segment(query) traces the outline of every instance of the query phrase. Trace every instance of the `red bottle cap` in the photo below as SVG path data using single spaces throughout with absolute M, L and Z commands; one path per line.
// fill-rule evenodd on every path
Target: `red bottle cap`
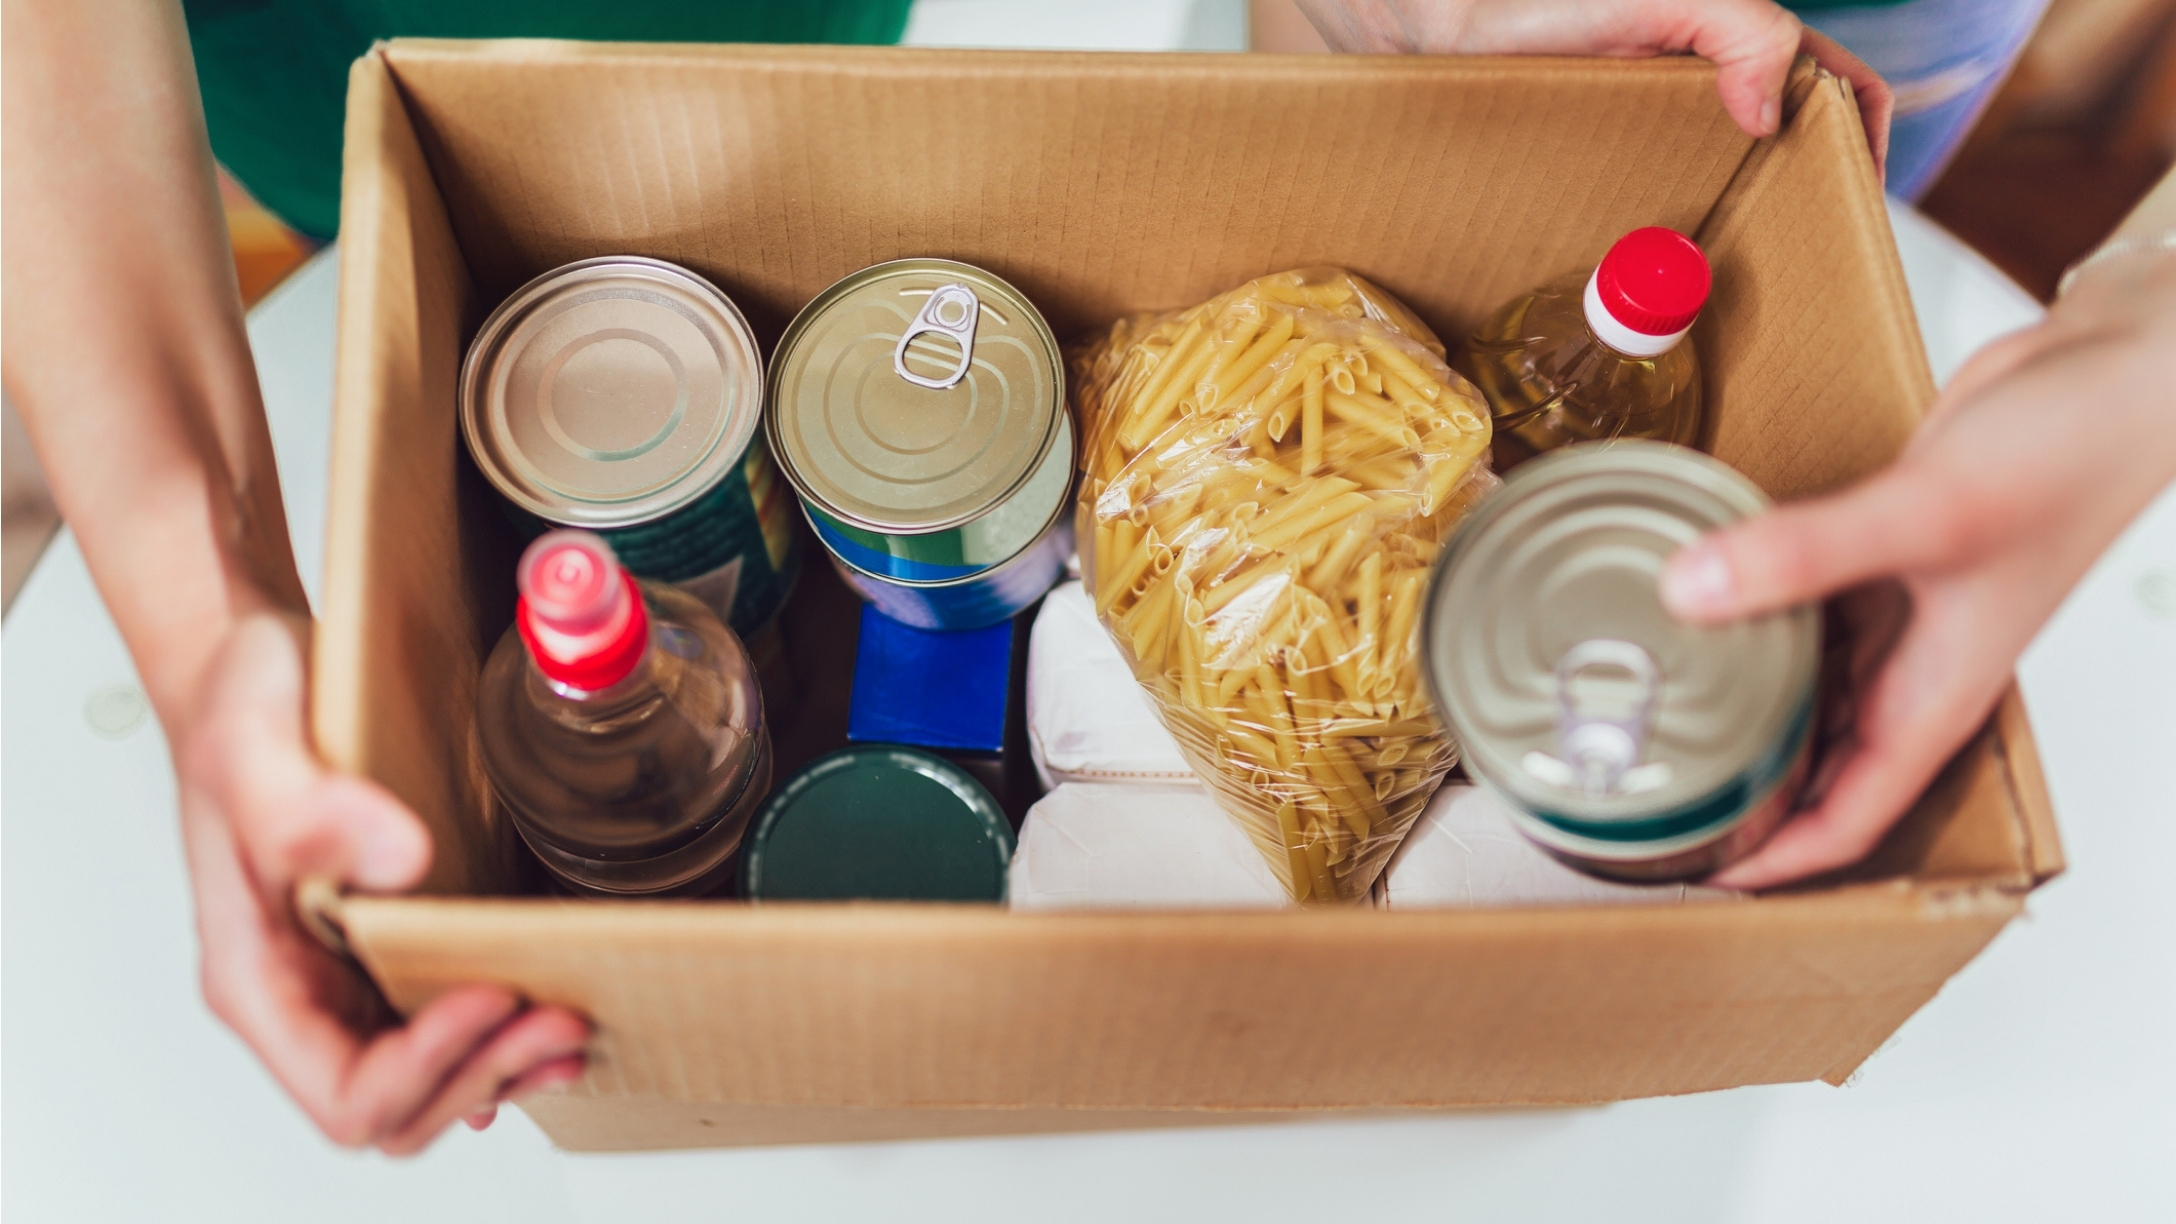
M 648 617 L 634 578 L 620 567 L 609 546 L 600 537 L 584 531 L 560 530 L 542 536 L 527 548 L 517 568 L 517 627 L 538 669 L 549 679 L 590 693 L 608 688 L 626 678 L 640 661 L 648 639 Z
M 1646 227 L 1629 232 L 1612 246 L 1596 270 L 1595 285 L 1602 306 L 1615 321 L 1628 330 L 1652 337 L 1673 336 L 1692 326 L 1711 290 L 1711 270 L 1700 248 L 1686 236 L 1665 227 Z

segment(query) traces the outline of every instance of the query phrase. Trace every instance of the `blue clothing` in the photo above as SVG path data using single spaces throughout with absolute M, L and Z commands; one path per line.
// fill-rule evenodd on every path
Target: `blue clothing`
M 1897 99 L 1887 159 L 1887 191 L 1901 199 L 1917 200 L 1937 178 L 2003 80 L 2048 5 L 2048 0 L 1914 0 L 1841 6 L 1819 0 L 1784 0 L 1805 22 L 1859 56 L 1891 85 Z

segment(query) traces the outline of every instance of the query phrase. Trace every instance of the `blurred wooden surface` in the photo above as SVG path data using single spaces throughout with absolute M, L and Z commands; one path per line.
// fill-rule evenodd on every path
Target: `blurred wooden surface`
M 2055 0 L 2013 72 L 1948 170 L 1920 203 L 1921 210 L 1970 244 L 2041 300 L 2049 300 L 2064 269 L 2093 249 L 2167 171 L 2176 156 L 2176 0 Z

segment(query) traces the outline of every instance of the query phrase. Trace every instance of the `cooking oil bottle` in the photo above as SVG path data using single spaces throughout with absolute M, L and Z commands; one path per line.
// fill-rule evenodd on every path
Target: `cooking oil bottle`
M 1500 473 L 1537 454 L 1572 442 L 1639 437 L 1693 446 L 1701 427 L 1702 385 L 1694 344 L 1687 334 L 1709 294 L 1712 275 L 1703 253 L 1689 238 L 1665 227 L 1646 227 L 1620 237 L 1592 273 L 1569 276 L 1522 295 L 1497 311 L 1458 353 L 1457 366 L 1486 395 L 1493 413 L 1495 471 Z
M 588 896 L 701 895 L 730 882 L 731 856 L 768 789 L 772 756 L 756 674 L 739 639 L 702 602 L 672 586 L 638 581 L 625 572 L 604 540 L 588 532 L 560 529 L 531 543 L 519 566 L 517 617 L 485 664 L 475 714 L 485 771 L 525 842 L 567 890 Z

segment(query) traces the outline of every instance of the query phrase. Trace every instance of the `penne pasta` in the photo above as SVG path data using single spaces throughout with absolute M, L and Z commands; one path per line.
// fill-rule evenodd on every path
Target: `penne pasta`
M 1262 278 L 1185 312 L 1115 324 L 1102 344 L 1075 355 L 1073 387 L 1082 429 L 1079 534 L 1096 607 L 1186 755 L 1228 813 L 1241 823 L 1297 901 L 1347 904 L 1362 898 L 1455 756 L 1420 692 L 1414 635 L 1426 573 L 1455 519 L 1494 484 L 1485 473 L 1489 426 L 1476 392 L 1443 365 L 1440 342 L 1398 302 L 1345 272 L 1307 271 Z

